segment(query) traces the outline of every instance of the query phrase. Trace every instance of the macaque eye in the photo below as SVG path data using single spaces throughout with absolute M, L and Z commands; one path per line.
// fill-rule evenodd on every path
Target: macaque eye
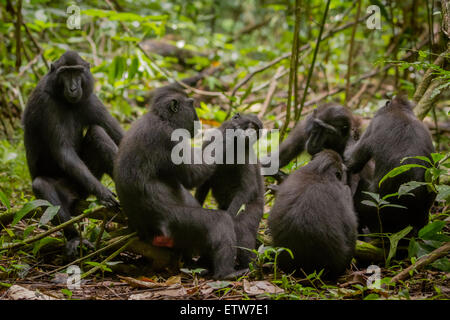
M 179 110 L 179 102 L 177 100 L 173 99 L 172 99 L 170 103 L 170 110 L 174 113 L 178 112 Z
M 236 120 L 234 119 L 239 119 L 241 117 L 240 114 L 241 113 L 237 113 L 233 116 L 232 120 L 233 119 Z
M 335 175 L 338 180 L 342 180 L 342 173 L 339 171 L 338 170 L 335 174 Z

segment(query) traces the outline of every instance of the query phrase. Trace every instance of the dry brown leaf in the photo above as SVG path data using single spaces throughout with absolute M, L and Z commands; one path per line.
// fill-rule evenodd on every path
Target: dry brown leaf
M 18 285 L 13 285 L 8 289 L 7 294 L 8 297 L 13 300 L 57 300 L 57 299 L 44 294 L 39 292 L 40 291 L 32 291 L 28 289 Z
M 177 284 L 181 284 L 181 276 L 179 275 L 175 276 L 172 276 L 168 279 L 165 281 L 165 284 L 169 286 L 170 285 Z
M 284 290 L 267 281 L 255 281 L 251 282 L 245 279 L 243 281 L 243 287 L 245 292 L 249 294 L 259 294 L 268 293 L 273 294 L 282 293 L 285 291 Z
M 160 283 L 149 281 L 138 280 L 134 278 L 128 277 L 124 277 L 119 275 L 119 278 L 123 280 L 129 284 L 133 287 L 142 288 L 156 288 L 168 286 L 164 283 Z
M 162 297 L 184 297 L 187 293 L 184 287 L 180 287 L 177 283 L 175 288 L 169 288 L 164 290 L 160 290 L 152 292 L 148 292 L 139 294 L 130 295 L 128 299 L 131 300 L 145 300 L 156 299 Z

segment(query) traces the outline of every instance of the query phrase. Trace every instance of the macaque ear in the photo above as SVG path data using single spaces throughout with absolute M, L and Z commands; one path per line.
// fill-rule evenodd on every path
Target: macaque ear
M 50 72 L 54 72 L 56 69 L 55 65 L 53 64 L 55 63 L 51 63 L 50 68 Z
M 169 107 L 170 109 L 173 113 L 177 113 L 179 110 L 179 104 L 178 100 L 172 99 L 174 100 L 171 100 Z
M 88 70 L 89 69 L 91 68 L 91 64 L 87 62 L 86 62 L 85 66 Z

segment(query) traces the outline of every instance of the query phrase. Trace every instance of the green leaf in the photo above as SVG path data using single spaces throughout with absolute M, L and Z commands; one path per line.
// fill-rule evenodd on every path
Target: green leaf
M 366 300 L 377 300 L 381 297 L 378 294 L 372 293 L 368 295 L 363 299 Z
M 389 172 L 380 180 L 379 185 L 380 186 L 386 179 L 394 177 L 413 168 L 417 167 L 427 169 L 425 166 L 416 164 L 407 164 L 395 168 L 393 169 Z
M 364 200 L 360 202 L 365 205 L 370 206 L 377 208 L 379 206 L 376 203 L 369 200 Z
M 7 208 L 9 211 L 11 208 L 10 202 L 7 196 L 0 190 L 0 202 L 4 204 Z
M 113 36 L 112 39 L 119 41 L 131 42 L 136 43 L 141 41 L 141 39 L 139 38 L 127 36 L 120 35 L 122 36 Z
M 23 238 L 27 238 L 36 227 L 37 226 L 33 224 L 29 226 L 24 230 L 23 234 Z
M 427 182 L 423 182 L 411 181 L 401 185 L 398 192 L 398 196 L 399 198 L 402 196 L 407 194 L 411 191 L 421 186 L 428 185 L 428 183 Z
M 216 282 L 212 282 L 208 283 L 208 286 L 214 289 L 222 289 L 231 285 L 232 283 L 228 281 L 214 281 Z
M 446 185 L 436 185 L 436 189 L 438 193 L 436 199 L 438 201 L 444 201 L 450 202 L 450 186 Z
M 25 204 L 15 215 L 13 221 L 10 226 L 12 226 L 16 225 L 25 215 L 39 207 L 44 206 L 51 206 L 51 205 L 48 201 L 44 200 L 35 200 Z
M 131 62 L 130 67 L 128 71 L 128 80 L 132 80 L 136 73 L 137 73 L 139 65 L 139 61 L 137 57 L 133 57 L 132 61 Z
M 39 222 L 39 226 L 45 225 L 55 217 L 58 212 L 60 208 L 60 206 L 49 206 L 41 217 L 40 221 Z
M 408 250 L 408 257 L 410 258 L 416 256 L 419 250 L 419 246 L 414 237 L 412 238 L 411 238 L 409 243 Z
M 444 154 L 438 153 L 432 153 L 431 156 L 433 160 L 434 163 L 436 163 L 443 159 L 445 156 Z
M 73 294 L 71 290 L 70 292 L 70 290 L 65 288 L 66 289 L 61 289 L 61 292 L 70 299 L 71 298 Z
M 392 197 L 398 196 L 398 192 L 390 194 L 388 194 L 382 197 L 382 200 L 385 200 Z M 386 201 L 383 202 L 386 203 Z
M 427 240 L 435 240 L 435 236 L 440 232 L 441 232 L 444 227 L 447 223 L 444 221 L 435 221 L 427 225 L 420 230 L 418 235 L 420 239 Z
M 372 197 L 376 202 L 377 203 L 381 202 L 380 201 L 380 197 L 379 194 L 365 191 L 362 192 Z
M 397 250 L 398 242 L 403 238 L 412 230 L 412 226 L 409 226 L 396 233 L 389 236 L 390 245 L 390 249 L 389 254 L 386 260 L 386 266 L 389 266 L 390 261 L 395 254 Z
M 32 251 L 33 255 L 36 255 L 39 251 L 41 248 L 50 243 L 60 243 L 64 241 L 62 240 L 57 238 L 51 237 L 46 237 L 40 240 L 35 243 Z
M 407 209 L 407 207 L 401 205 L 393 204 L 387 203 L 389 204 L 386 204 L 380 207 L 381 208 L 390 207 L 403 209 Z
M 400 163 L 403 163 L 405 160 L 410 159 L 417 159 L 422 160 L 430 164 L 432 164 L 431 160 L 428 157 L 424 156 L 414 156 L 412 157 L 406 157 L 402 159 L 401 159 Z
M 444 272 L 450 272 L 450 260 L 446 257 L 439 259 L 432 263 L 431 265 L 435 268 Z

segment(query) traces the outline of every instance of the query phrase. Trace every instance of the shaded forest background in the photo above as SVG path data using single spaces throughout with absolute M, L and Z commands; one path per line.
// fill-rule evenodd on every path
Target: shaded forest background
M 370 299 L 449 298 L 449 208 L 448 164 L 450 129 L 450 75 L 449 67 L 450 1 L 409 0 L 405 1 L 377 0 L 334 1 L 208 0 L 131 1 L 119 0 L 92 1 L 0 0 L 0 242 L 4 249 L 0 249 L 0 298 L 14 283 L 43 291 L 55 298 L 126 298 L 133 294 L 151 294 L 153 298 L 207 298 Z M 438 194 L 429 225 L 410 244 L 409 256 L 400 262 L 391 257 L 401 235 L 388 235 L 392 244 L 386 255 L 372 245 L 359 243 L 359 256 L 368 256 L 381 267 L 382 288 L 369 288 L 366 281 L 372 274 L 354 262 L 351 272 L 336 283 L 324 283 L 318 273 L 299 279 L 278 272 L 276 266 L 277 249 L 271 247 L 266 222 L 274 197 L 267 192 L 265 213 L 258 236 L 262 245 L 249 277 L 237 282 L 212 282 L 199 277 L 196 270 L 184 270 L 177 276 L 170 277 L 166 267 L 178 270 L 170 253 L 146 246 L 124 234 L 122 221 L 97 204 L 94 197 L 87 200 L 88 209 L 76 222 L 85 237 L 95 243 L 98 252 L 81 252 L 79 264 L 87 274 L 91 286 L 80 291 L 69 290 L 54 278 L 66 269 L 58 252 L 64 244 L 61 234 L 48 223 L 52 209 L 33 197 L 25 155 L 20 119 L 30 93 L 54 60 L 68 49 L 75 50 L 92 65 L 96 93 L 125 129 L 147 111 L 151 89 L 203 72 L 205 76 L 200 85 L 190 90 L 196 101 L 198 115 L 205 126 L 217 126 L 236 112 L 258 114 L 267 129 L 280 129 L 280 138 L 285 137 L 293 126 L 321 103 L 333 101 L 348 106 L 365 127 L 378 108 L 397 93 L 403 92 L 416 103 L 415 112 L 431 131 L 439 157 L 430 182 Z M 286 168 L 288 172 L 306 164 L 310 156 L 303 154 Z M 440 256 L 422 263 L 436 250 L 440 250 Z M 113 189 L 114 183 L 106 176 L 103 183 Z M 145 276 L 130 277 L 143 268 Z M 77 21 L 78 11 L 80 29 L 70 29 Z M 374 21 L 380 23 L 380 28 L 370 28 Z M 366 9 L 372 5 L 376 6 L 375 13 Z M 416 272 L 406 268 L 419 265 Z M 396 284 L 387 285 L 397 275 Z M 274 183 L 271 178 L 266 178 L 266 184 Z M 207 205 L 214 208 L 211 198 Z M 22 239 L 33 239 L 26 244 Z

